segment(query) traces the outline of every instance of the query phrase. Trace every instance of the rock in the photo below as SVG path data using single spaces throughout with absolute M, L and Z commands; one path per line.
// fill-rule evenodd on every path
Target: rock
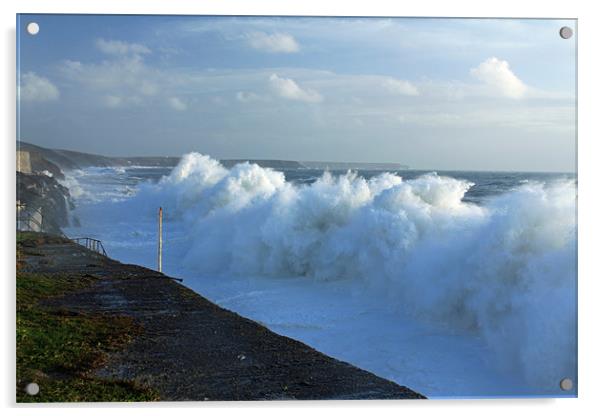
M 46 175 L 34 174 L 28 174 L 17 172 L 17 198 L 18 202 L 19 218 L 24 218 L 30 215 L 34 215 L 40 219 L 35 221 L 40 223 L 41 228 L 35 230 L 56 234 L 62 234 L 61 228 L 69 225 L 69 213 L 74 207 L 68 189 L 60 184 L 55 178 Z

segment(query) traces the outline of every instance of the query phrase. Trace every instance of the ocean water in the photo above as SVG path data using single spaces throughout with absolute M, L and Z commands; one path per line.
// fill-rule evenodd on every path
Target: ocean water
M 281 172 L 246 163 L 227 169 L 209 157 L 194 153 L 186 155 L 176 168 L 92 168 L 68 173 L 64 183 L 70 188 L 77 207 L 74 213 L 81 225 L 64 230 L 70 237 L 87 236 L 101 239 L 111 258 L 156 268 L 156 218 L 159 205 L 164 209 L 164 273 L 184 278 L 184 284 L 218 304 L 261 323 L 276 332 L 300 340 L 321 351 L 432 397 L 575 396 L 577 383 L 576 352 L 576 176 L 568 174 L 476 172 L 372 171 L 349 172 L 302 169 Z M 576 388 L 565 393 L 558 388 L 561 378 L 572 377 Z

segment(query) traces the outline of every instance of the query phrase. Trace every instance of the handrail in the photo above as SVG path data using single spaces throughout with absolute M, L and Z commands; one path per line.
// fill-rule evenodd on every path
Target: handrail
M 77 238 L 71 238 L 71 241 L 75 242 L 75 243 L 83 246 L 90 250 L 94 251 L 107 257 L 107 253 L 101 241 L 93 238 L 87 237 L 79 237 Z

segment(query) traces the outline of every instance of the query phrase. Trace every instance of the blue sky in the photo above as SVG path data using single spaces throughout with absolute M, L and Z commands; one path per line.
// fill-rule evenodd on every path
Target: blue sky
M 575 21 L 462 19 L 216 17 L 173 16 L 21 15 L 18 29 L 20 138 L 40 145 L 112 155 L 177 155 L 194 150 L 219 158 L 264 158 L 303 160 L 398 162 L 422 169 L 573 171 L 575 167 L 575 37 L 563 41 L 557 31 L 564 25 L 575 28 Z M 24 28 L 30 20 L 40 24 L 40 34 L 30 37 Z

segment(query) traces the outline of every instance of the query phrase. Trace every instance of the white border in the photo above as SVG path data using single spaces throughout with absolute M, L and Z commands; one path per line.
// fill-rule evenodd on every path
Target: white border
M 600 61 L 601 15 L 595 8 L 593 1 L 579 0 L 529 2 L 522 0 L 504 0 L 496 2 L 468 0 L 443 1 L 425 0 L 406 2 L 379 0 L 356 2 L 348 0 L 220 0 L 211 1 L 169 0 L 94 0 L 80 1 L 58 0 L 3 0 L 0 4 L 1 12 L 3 49 L 1 69 L 4 88 L 0 102 L 3 132 L 2 165 L 2 231 L 2 301 L 0 307 L 3 317 L 0 366 L 2 374 L 0 391 L 3 407 L 8 407 L 8 414 L 29 415 L 33 411 L 62 416 L 87 412 L 96 415 L 116 414 L 165 415 L 169 408 L 175 407 L 184 414 L 214 413 L 236 410 L 255 415 L 324 413 L 341 410 L 351 414 L 363 414 L 368 411 L 381 413 L 420 412 L 470 415 L 475 414 L 507 415 L 511 413 L 527 411 L 549 415 L 586 414 L 601 406 L 599 386 L 600 357 L 602 353 L 600 320 L 601 270 L 596 258 L 602 256 L 599 238 L 602 233 L 599 219 L 602 212 L 600 177 L 600 136 L 601 111 L 599 102 L 601 65 Z M 15 407 L 14 402 L 14 231 L 15 157 L 15 15 L 19 12 L 41 13 L 200 14 L 248 14 L 380 16 L 510 17 L 556 17 L 579 18 L 579 285 L 579 399 L 458 400 L 425 402 L 324 402 L 208 403 L 163 403 L 150 405 L 55 405 L 44 407 Z

